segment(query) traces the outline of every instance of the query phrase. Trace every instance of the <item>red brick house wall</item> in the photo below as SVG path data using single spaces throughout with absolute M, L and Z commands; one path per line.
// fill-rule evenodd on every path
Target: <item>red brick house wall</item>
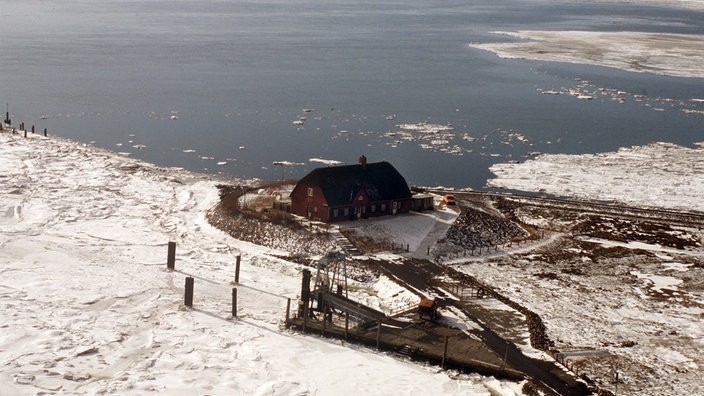
M 405 180 L 389 162 L 366 164 L 366 158 L 360 157 L 360 164 L 316 169 L 300 180 L 291 194 L 291 212 L 304 217 L 325 222 L 331 222 L 396 214 L 409 212 L 411 208 L 411 193 Z
M 298 183 L 291 194 L 291 212 L 304 217 L 325 222 L 329 222 L 328 211 L 328 207 L 322 189 L 318 186 L 306 183 Z

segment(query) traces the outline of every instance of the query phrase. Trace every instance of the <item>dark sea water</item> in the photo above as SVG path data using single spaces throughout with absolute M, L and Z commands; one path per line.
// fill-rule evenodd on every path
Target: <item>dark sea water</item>
M 308 161 L 315 157 L 353 164 L 362 153 L 372 162 L 386 159 L 396 166 L 411 184 L 482 188 L 491 175 L 487 168 L 495 162 L 522 161 L 537 153 L 596 153 L 660 140 L 688 145 L 704 140 L 704 116 L 682 110 L 703 110 L 704 89 L 703 79 L 666 77 L 601 67 L 497 58 L 493 53 L 469 47 L 469 43 L 513 40 L 493 31 L 552 30 L 642 31 L 704 34 L 704 12 L 642 6 L 578 2 L 495 0 L 465 1 L 356 1 L 114 0 L 1 0 L 0 5 L 0 103 L 8 103 L 14 124 L 36 125 L 38 129 L 121 152 L 162 165 L 235 177 L 271 180 L 298 178 L 322 164 Z M 612 100 L 608 95 L 587 101 L 568 95 L 545 95 L 539 90 L 625 91 L 625 103 Z M 433 134 L 403 131 L 398 125 L 424 123 L 453 126 L 448 133 Z M 291 161 L 302 165 L 274 166 L 275 161 Z

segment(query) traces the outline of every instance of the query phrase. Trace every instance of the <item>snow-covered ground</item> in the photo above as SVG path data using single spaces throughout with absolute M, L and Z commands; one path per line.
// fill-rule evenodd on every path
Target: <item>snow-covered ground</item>
M 0 215 L 0 386 L 3 395 L 61 392 L 65 394 L 334 394 L 358 392 L 377 394 L 459 394 L 478 395 L 519 393 L 519 384 L 473 375 L 460 377 L 341 342 L 296 334 L 281 329 L 287 298 L 295 299 L 300 287 L 300 266 L 274 257 L 286 253 L 239 241 L 207 225 L 203 214 L 218 201 L 217 180 L 176 169 L 165 169 L 66 140 L 32 135 L 28 138 L 0 132 Z M 617 355 L 618 369 L 631 390 L 646 380 L 656 393 L 673 395 L 682 390 L 702 389 L 693 381 L 700 366 L 702 325 L 692 318 L 701 317 L 701 293 L 691 287 L 700 268 L 701 249 L 683 251 L 650 243 L 618 241 L 589 236 L 570 240 L 556 236 L 504 252 L 471 259 L 469 264 L 451 263 L 497 287 L 505 295 L 540 314 L 559 349 L 599 347 Z M 594 156 L 566 156 L 559 167 L 565 174 L 581 169 L 573 164 L 584 161 L 581 174 L 554 180 L 550 184 L 564 187 L 550 192 L 565 195 L 565 185 L 577 196 L 589 196 L 595 185 L 605 191 L 621 191 L 623 195 L 599 198 L 662 206 L 662 199 L 646 188 L 607 188 L 607 184 L 623 187 L 625 179 L 642 179 L 627 172 L 646 172 L 653 188 L 676 180 L 669 193 L 673 208 L 697 209 L 702 196 L 701 167 L 701 151 L 662 143 Z M 400 216 L 387 222 L 365 221 L 353 224 L 364 234 L 405 244 L 422 257 L 430 240 L 438 240 L 456 215 L 452 209 L 412 216 Z M 357 299 L 381 309 L 391 309 L 403 293 L 398 285 L 381 276 L 375 283 L 354 285 Z M 598 259 L 569 276 L 575 265 L 571 260 L 552 268 L 548 256 L 572 252 L 588 264 L 593 254 L 586 246 L 633 249 L 634 258 Z M 243 255 L 238 318 L 230 317 L 235 256 Z M 183 288 L 186 275 L 195 277 L 195 309 L 183 308 Z M 165 270 L 167 241 L 177 241 L 176 272 Z M 519 164 L 508 164 L 503 178 L 506 188 L 517 188 Z M 542 171 L 528 171 L 539 179 L 551 168 L 541 162 L 563 156 L 545 156 L 533 160 Z M 548 227 L 551 220 L 535 218 L 530 223 Z M 675 293 L 675 300 L 663 300 L 662 294 Z
M 595 238 L 575 240 L 569 235 L 563 234 L 550 245 L 535 246 L 529 254 L 513 253 L 509 256 L 458 262 L 452 266 L 497 287 L 502 294 L 538 313 L 545 323 L 549 335 L 558 350 L 564 353 L 572 352 L 594 354 L 592 358 L 571 357 L 568 364 L 597 381 L 602 388 L 614 391 L 618 385 L 618 394 L 663 396 L 700 395 L 704 390 L 701 379 L 704 345 L 704 326 L 701 319 L 704 314 L 704 302 L 701 285 L 703 249 L 671 249 L 653 244 L 623 243 Z
M 595 349 L 609 352 L 611 357 L 588 360 L 580 367 L 611 389 L 615 387 L 614 372 L 620 372 L 620 391 L 651 395 L 703 394 L 701 378 L 704 330 L 701 319 L 704 311 L 701 280 L 704 236 L 701 225 L 688 227 L 644 222 L 639 227 L 628 220 L 615 221 L 608 216 L 596 216 L 590 220 L 577 214 L 568 224 L 556 213 L 526 211 L 522 220 L 545 229 L 562 230 L 554 243 L 500 259 L 478 260 L 463 268 L 468 272 L 491 283 L 502 285 L 502 293 L 538 312 L 545 322 L 551 337 L 561 350 Z M 522 163 L 497 164 L 490 169 L 498 176 L 488 182 L 489 186 L 597 200 L 606 200 L 636 206 L 696 212 L 704 212 L 704 149 L 702 144 L 689 148 L 667 143 L 654 143 L 606 153 L 583 155 L 546 154 Z M 666 242 L 670 236 L 679 239 L 686 247 Z M 592 228 L 580 226 L 596 220 Z
M 636 206 L 699 211 L 704 213 L 704 145 L 690 148 L 667 143 L 653 143 L 648 145 L 623 148 L 615 152 L 583 155 L 545 154 L 521 163 L 505 163 L 493 165 L 490 169 L 497 177 L 488 181 L 488 186 L 526 191 L 541 192 L 557 195 L 596 200 L 617 201 Z
M 453 377 L 435 367 L 426 367 L 338 341 L 292 333 L 282 329 L 287 297 L 295 301 L 300 285 L 300 266 L 274 257 L 269 249 L 235 240 L 207 224 L 203 214 L 218 201 L 217 181 L 176 169 L 164 169 L 92 147 L 54 137 L 1 133 L 0 138 L 0 367 L 0 387 L 2 395 L 69 394 L 240 394 L 244 395 L 337 394 L 443 394 L 481 395 L 519 393 L 519 384 L 474 375 Z M 235 257 L 242 254 L 242 269 L 238 291 L 238 318 L 231 318 L 231 294 Z M 188 274 L 195 279 L 194 309 L 183 307 L 184 282 Z M 176 271 L 168 272 L 165 267 L 168 240 L 177 242 Z M 381 277 L 375 287 L 381 298 L 398 286 Z
M 429 258 L 428 248 L 433 246 L 438 240 L 444 237 L 448 229 L 458 216 L 458 212 L 440 203 L 442 196 L 434 196 L 436 210 L 424 212 L 416 212 L 390 217 L 381 217 L 338 223 L 340 227 L 350 228 L 361 235 L 369 237 L 378 242 L 382 241 L 394 246 L 396 251 L 408 250 L 405 255 L 425 259 Z M 393 259 L 394 254 L 386 258 Z

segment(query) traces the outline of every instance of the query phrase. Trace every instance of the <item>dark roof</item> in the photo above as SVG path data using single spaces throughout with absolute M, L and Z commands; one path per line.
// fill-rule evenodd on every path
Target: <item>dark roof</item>
M 382 162 L 331 167 L 319 168 L 315 169 L 301 180 L 298 184 L 319 185 L 329 206 L 349 205 L 363 187 L 371 201 L 385 201 L 395 199 L 409 199 L 411 195 L 410 189 L 402 176 L 389 162 Z

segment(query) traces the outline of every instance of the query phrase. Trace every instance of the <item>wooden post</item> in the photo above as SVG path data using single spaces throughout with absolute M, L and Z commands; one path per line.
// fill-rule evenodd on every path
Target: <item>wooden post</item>
M 427 251 L 427 255 L 430 255 L 430 246 L 428 246 Z
M 232 288 L 232 314 L 233 318 L 237 318 L 237 288 Z M 288 306 L 287 309 L 287 316 L 286 323 L 288 323 Z M 289 302 L 290 304 L 290 300 L 289 298 Z
M 27 136 L 27 132 L 25 129 L 24 134 L 24 138 L 28 137 Z
M 615 395 L 618 395 L 618 389 L 619 375 L 617 370 L 615 373 Z
M 303 332 L 307 332 L 306 331 L 308 316 L 308 305 L 307 300 L 303 308 Z
M 304 269 L 302 273 L 301 299 L 303 303 L 303 307 L 300 307 L 299 316 L 305 316 L 305 310 L 309 302 L 310 298 L 310 280 L 312 275 L 310 270 Z
M 167 266 L 168 270 L 174 270 L 175 268 L 175 255 L 176 243 L 174 242 L 168 242 Z
M 291 298 L 288 298 L 287 301 L 286 315 L 285 322 L 285 328 L 288 329 L 290 328 L 290 320 L 289 322 L 290 312 Z
M 31 131 L 33 135 L 35 132 L 35 125 L 32 125 Z
M 323 320 L 321 334 L 322 337 L 325 337 L 326 326 L 327 322 L 328 310 L 329 309 L 326 304 L 324 311 L 323 309 L 323 317 L 322 315 Z
M 185 290 L 184 305 L 188 307 L 192 307 L 193 305 L 193 300 L 194 282 L 194 278 L 190 277 L 186 277 L 185 284 Z
M 376 347 L 378 351 L 380 348 L 380 336 L 382 324 L 381 320 L 379 319 L 377 322 L 378 325 L 376 337 Z
M 47 134 L 47 128 L 44 128 L 44 135 L 46 138 Z
M 345 341 L 349 340 L 348 339 L 349 327 L 349 312 L 346 312 L 345 317 Z
M 235 284 L 239 284 L 239 278 L 241 259 L 241 255 L 238 255 L 236 258 L 235 280 Z
M 444 339 L 444 346 L 442 359 L 441 368 L 444 369 L 445 369 L 445 365 L 447 356 L 448 342 L 448 336 L 445 336 Z

